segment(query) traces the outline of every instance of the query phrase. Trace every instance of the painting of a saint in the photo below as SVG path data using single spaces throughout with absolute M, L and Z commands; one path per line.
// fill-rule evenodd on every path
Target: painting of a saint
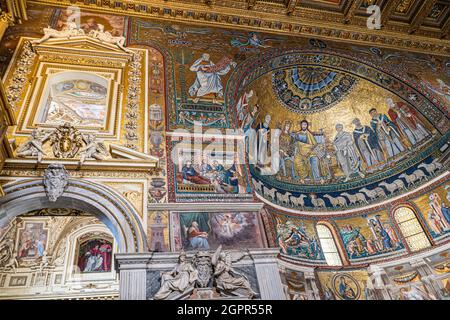
M 187 239 L 191 248 L 194 249 L 208 250 L 209 248 L 208 237 L 208 233 L 200 230 L 199 225 L 196 221 L 193 221 L 189 227 L 186 231 L 187 235 Z
M 112 254 L 112 244 L 110 241 L 102 239 L 91 239 L 80 244 L 78 250 L 78 266 L 81 272 L 85 273 L 90 272 L 111 272 Z
M 244 135 L 245 139 L 245 149 L 248 154 L 249 162 L 253 164 L 257 162 L 258 142 L 257 138 L 257 133 L 253 126 L 259 114 L 259 107 L 256 103 L 252 108 L 248 110 L 242 108 L 239 117 L 243 117 L 240 123 L 240 129 L 243 130 Z
M 344 181 L 348 181 L 352 175 L 358 174 L 361 177 L 365 177 L 360 170 L 361 160 L 353 139 L 352 135 L 348 132 L 344 131 L 344 128 L 342 124 L 339 123 L 335 126 L 337 133 L 333 141 L 333 145 L 335 149 L 336 153 L 336 157 L 339 164 L 346 177 Z
M 289 220 L 285 221 L 287 222 L 277 221 L 277 241 L 282 253 L 306 258 L 316 260 L 323 260 L 324 258 L 320 245 L 315 235 L 311 232 L 307 230 L 306 225 L 302 222 L 295 223 Z
M 257 219 L 255 213 L 251 212 L 204 213 L 179 213 L 179 219 L 181 238 L 181 249 L 188 250 L 203 250 L 216 249 L 220 244 L 226 248 L 242 247 L 249 248 L 256 248 L 262 246 L 262 241 Z
M 257 162 L 259 166 L 263 167 L 268 164 L 270 159 L 268 153 L 270 146 L 269 144 L 271 132 L 270 126 L 271 118 L 270 113 L 264 117 L 264 122 L 258 124 L 255 129 L 257 136 Z
M 349 270 L 345 272 L 341 271 L 317 271 L 318 278 L 322 291 L 322 298 L 326 300 L 367 300 L 368 297 L 365 293 L 369 276 L 366 270 L 362 269 L 358 270 Z
M 211 229 L 208 213 L 190 213 L 188 214 L 180 214 L 180 227 L 182 235 L 181 236 L 183 244 L 183 248 L 187 250 L 210 250 L 209 237 Z
M 429 136 L 431 135 L 418 118 L 417 113 L 414 109 L 401 102 L 395 103 L 392 98 L 388 98 L 387 103 L 390 108 L 388 111 L 388 114 L 393 123 L 397 126 L 412 146 L 413 146 L 419 143 Z
M 376 133 L 379 142 L 385 154 L 387 159 L 390 159 L 404 151 L 405 151 L 405 148 L 400 140 L 400 132 L 398 128 L 385 114 L 381 114 L 374 108 L 368 111 L 372 118 L 371 123 L 372 130 Z
M 434 192 L 429 195 L 429 206 L 428 217 L 431 222 L 430 226 L 436 234 L 441 234 L 447 232 L 450 228 L 450 210 L 442 200 L 438 193 Z
M 219 99 L 223 98 L 223 88 L 221 76 L 225 75 L 230 71 L 232 66 L 235 67 L 236 63 L 228 58 L 225 57 L 221 59 L 219 63 L 215 64 L 210 60 L 210 54 L 205 53 L 191 65 L 190 70 L 197 73 L 196 79 L 189 89 L 190 96 L 195 97 L 193 101 L 194 103 L 198 103 L 201 97 L 212 94 L 214 96 L 213 103 L 217 104 Z
M 378 250 L 381 251 L 387 251 L 392 250 L 400 246 L 400 242 L 397 236 L 391 227 L 387 224 L 383 224 L 380 218 L 380 215 L 375 215 L 375 218 L 369 218 L 368 221 L 369 226 L 374 236 L 374 241 Z
M 18 251 L 18 259 L 33 259 L 38 258 L 44 256 L 46 248 L 48 233 L 48 231 L 44 229 L 44 223 L 40 222 L 26 222 L 24 229 L 19 231 Z
M 279 138 L 280 160 L 280 165 L 281 173 L 285 176 L 292 176 L 292 178 L 296 180 L 300 178 L 296 175 L 295 165 L 295 157 L 297 152 L 297 148 L 293 142 L 293 138 L 291 135 L 291 129 L 292 123 L 289 121 L 285 121 Z M 288 172 L 288 167 L 290 169 Z
M 359 118 L 355 118 L 352 123 L 354 124 L 355 128 L 353 132 L 353 137 L 359 152 L 363 157 L 365 161 L 367 167 L 366 171 L 369 172 L 373 171 L 373 167 L 380 164 L 384 162 L 384 158 L 381 149 L 376 133 L 368 126 L 363 126 Z
M 364 221 L 356 220 L 344 221 L 339 229 L 346 251 L 351 259 L 366 257 L 374 255 L 392 252 L 403 248 L 403 244 L 394 229 L 390 220 L 384 215 L 386 214 L 378 214 L 367 216 L 366 226 L 362 225 Z
M 361 291 L 359 285 L 356 280 L 355 280 L 350 276 L 345 274 L 337 277 L 336 276 L 333 283 L 335 288 L 335 289 L 338 293 L 338 295 L 341 299 L 346 300 L 356 300 L 359 298 L 360 292 Z

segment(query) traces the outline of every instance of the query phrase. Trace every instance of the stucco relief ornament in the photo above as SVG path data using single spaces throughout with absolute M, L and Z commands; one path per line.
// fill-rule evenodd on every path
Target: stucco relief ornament
M 137 52 L 133 54 L 132 59 L 128 73 L 129 84 L 127 92 L 127 105 L 125 115 L 126 120 L 125 125 L 126 132 L 125 135 L 126 142 L 125 147 L 132 149 L 137 149 L 136 141 L 138 141 L 138 137 L 137 132 L 139 116 L 138 108 L 139 104 L 141 89 L 140 91 L 141 77 L 141 54 Z
M 91 30 L 88 36 L 99 40 L 99 41 L 108 43 L 116 45 L 118 48 L 128 53 L 134 54 L 133 53 L 133 51 L 124 47 L 126 39 L 124 36 L 114 36 L 109 32 L 104 30 L 104 25 L 100 24 L 98 24 L 98 29 L 96 30 Z
M 31 69 L 33 65 L 36 54 L 33 52 L 30 41 L 26 41 L 23 47 L 22 53 L 11 78 L 6 88 L 7 98 L 13 110 L 16 110 L 20 100 L 23 91 L 26 86 L 25 85 L 28 79 L 28 75 L 31 73 Z
M 14 273 L 16 268 L 18 267 L 18 263 L 14 250 L 14 240 L 10 238 L 6 238 L 1 244 L 0 242 L 0 270 L 7 270 L 11 269 Z
M 69 123 L 64 123 L 64 124 L 55 129 L 55 130 L 50 136 L 52 149 L 55 157 L 60 158 L 73 158 L 78 152 L 83 145 L 83 137 L 81 133 L 74 127 Z
M 1 8 L 0 10 L 0 21 L 9 23 L 8 24 L 8 26 L 14 26 L 14 19 L 11 14 L 6 12 L 7 11 L 1 11 Z
M 43 148 L 43 143 L 49 138 L 52 133 L 47 133 L 41 129 L 37 128 L 32 131 L 32 132 L 28 140 L 21 145 L 19 147 L 16 152 L 17 157 L 37 157 L 37 162 L 40 163 L 42 159 L 46 154 Z
M 51 38 L 65 38 L 70 39 L 70 37 L 81 36 L 85 35 L 85 33 L 83 29 L 79 28 L 75 22 L 67 22 L 65 29 L 61 30 L 57 30 L 50 27 L 50 26 L 46 28 L 43 29 L 44 35 L 42 38 L 31 41 L 32 44 L 39 44 L 48 40 Z
M 93 134 L 87 134 L 83 135 L 83 139 L 86 144 L 80 151 L 80 162 L 79 160 L 80 165 L 84 163 L 85 160 L 90 158 L 98 160 L 103 160 L 107 158 L 110 154 L 107 148 L 103 142 L 97 140 L 96 136 Z
M 9 270 L 15 271 L 18 266 L 18 261 L 16 257 L 17 255 L 15 251 L 15 241 L 14 241 L 17 230 L 17 226 L 18 220 L 14 219 L 11 226 L 0 242 L 0 270 L 4 271 Z
M 68 183 L 69 175 L 65 168 L 63 164 L 50 164 L 47 168 L 44 173 L 44 183 L 45 191 L 50 202 L 55 202 L 63 193 L 67 187 Z

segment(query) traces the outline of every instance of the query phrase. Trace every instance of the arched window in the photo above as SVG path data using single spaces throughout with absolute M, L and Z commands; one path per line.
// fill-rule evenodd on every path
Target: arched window
M 394 216 L 395 220 L 401 231 L 411 251 L 415 251 L 431 246 L 430 240 L 429 240 L 417 218 L 415 212 L 410 208 L 405 206 L 399 208 L 395 210 Z
M 318 236 L 319 238 L 321 247 L 326 261 L 329 266 L 342 266 L 343 264 L 331 230 L 328 226 L 319 223 L 316 227 Z

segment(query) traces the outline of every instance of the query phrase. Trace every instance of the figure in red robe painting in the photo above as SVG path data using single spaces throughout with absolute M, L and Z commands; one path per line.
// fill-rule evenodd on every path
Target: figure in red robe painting
M 111 271 L 111 267 L 112 245 L 107 240 L 99 239 L 94 239 L 81 244 L 79 251 L 79 258 L 78 265 L 82 273 L 83 272 L 107 272 Z
M 400 130 L 403 135 L 407 138 L 411 146 L 413 146 L 424 140 L 424 139 L 430 135 L 430 134 L 418 118 L 417 113 L 415 110 L 404 103 L 400 102 L 396 103 L 390 98 L 388 98 L 387 103 L 389 107 L 388 114 L 390 118 L 397 126 Z
M 111 256 L 112 248 L 110 244 L 106 242 L 100 246 L 99 250 L 101 255 L 103 259 L 103 271 L 110 271 L 111 269 Z
M 189 242 L 192 249 L 196 249 L 207 250 L 209 249 L 208 237 L 208 233 L 200 230 L 198 223 L 196 221 L 192 221 L 191 225 L 187 230 L 187 238 Z

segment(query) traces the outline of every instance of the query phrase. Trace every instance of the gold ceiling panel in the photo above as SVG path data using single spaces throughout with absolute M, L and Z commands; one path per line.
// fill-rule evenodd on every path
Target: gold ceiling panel
M 446 55 L 450 53 L 448 36 L 450 15 L 448 1 L 438 0 L 410 1 L 404 0 L 237 0 L 90 0 L 28 0 L 28 2 L 62 7 L 77 6 L 84 10 L 102 11 L 122 15 L 146 17 L 157 19 L 229 28 L 262 31 L 282 34 L 295 35 L 403 49 L 413 51 Z M 371 30 L 366 27 L 367 15 L 364 8 L 372 4 L 380 5 L 383 25 L 381 30 Z M 405 12 L 402 17 L 396 12 L 400 10 Z

